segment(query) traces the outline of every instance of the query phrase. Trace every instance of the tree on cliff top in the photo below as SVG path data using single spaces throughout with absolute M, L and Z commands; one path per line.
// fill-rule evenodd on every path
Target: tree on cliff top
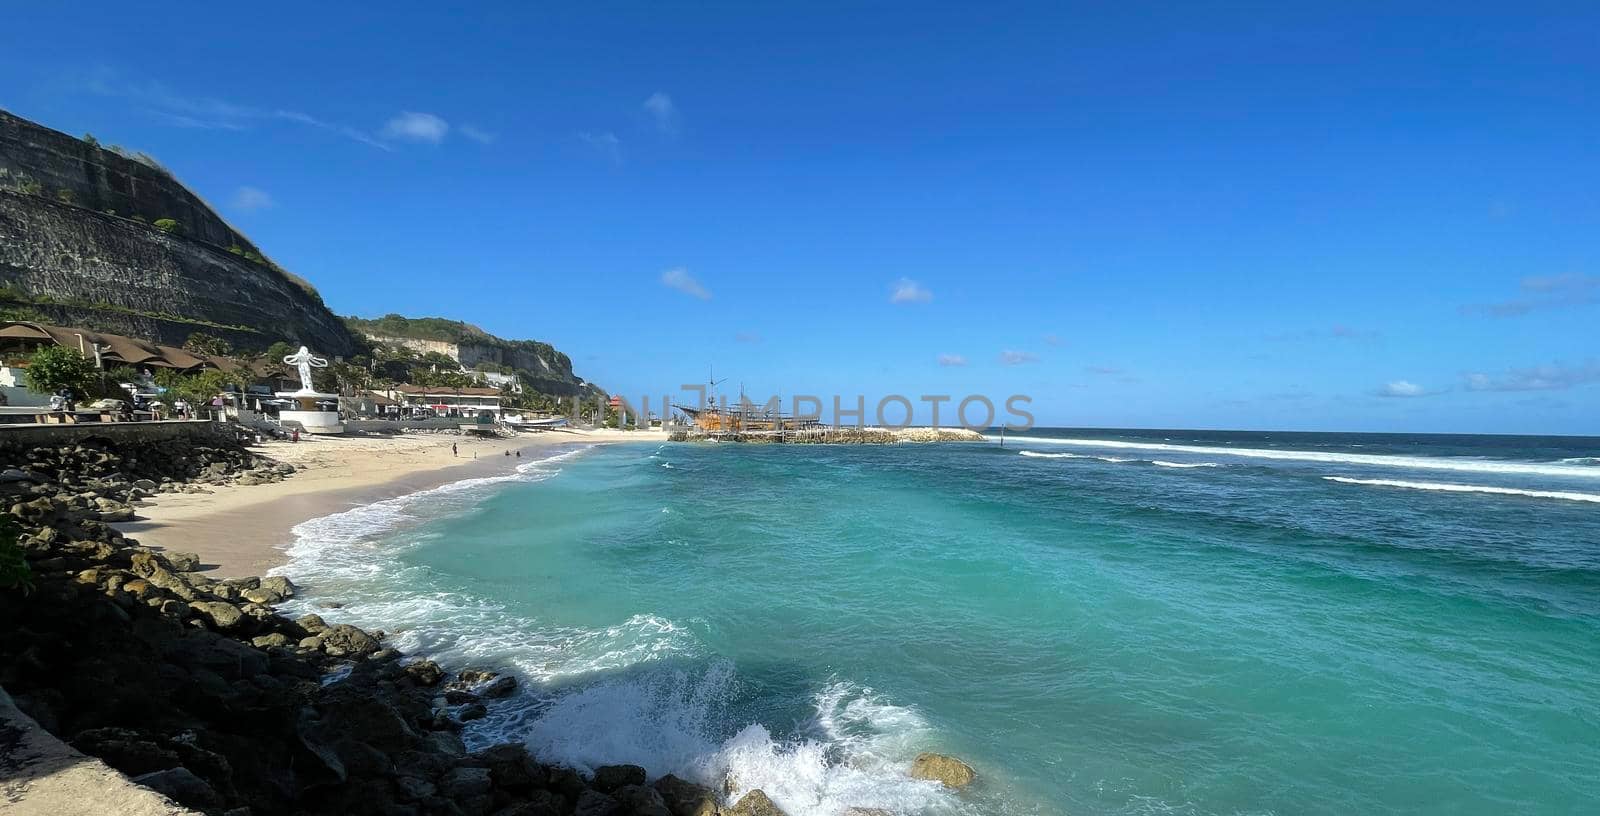
M 94 384 L 98 373 L 94 363 L 75 350 L 59 346 L 45 346 L 32 354 L 27 371 L 27 381 L 29 388 L 39 393 L 52 394 L 69 387 L 76 396 L 84 396 Z

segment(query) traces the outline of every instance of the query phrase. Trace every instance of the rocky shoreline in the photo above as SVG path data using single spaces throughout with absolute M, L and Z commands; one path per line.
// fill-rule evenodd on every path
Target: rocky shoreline
M 289 620 L 272 609 L 297 590 L 285 577 L 213 579 L 194 571 L 201 566 L 193 556 L 144 549 L 108 523 L 132 518 L 141 499 L 154 493 L 205 490 L 205 484 L 248 484 L 285 478 L 294 470 L 227 443 L 139 444 L 91 440 L 70 445 L 0 450 L 0 500 L 32 575 L 28 585 L 0 590 L 0 684 L 22 711 L 51 734 L 183 806 L 217 816 L 352 814 L 407 816 L 775 816 L 782 812 L 759 789 L 727 804 L 719 792 L 669 775 L 648 783 L 645 770 L 634 766 L 601 767 L 591 776 L 536 760 L 523 745 L 507 744 L 468 753 L 459 734 L 464 724 L 485 714 L 488 704 L 515 691 L 516 679 L 478 668 L 449 672 L 429 660 L 409 660 L 383 643 L 385 633 L 325 622 L 315 614 Z M 971 769 L 953 758 L 924 755 L 912 773 L 959 787 L 971 781 Z

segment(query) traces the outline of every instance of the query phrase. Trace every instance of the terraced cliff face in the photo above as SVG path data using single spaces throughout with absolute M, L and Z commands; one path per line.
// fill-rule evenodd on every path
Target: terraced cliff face
M 323 305 L 314 291 L 267 263 L 254 246 L 166 172 L 0 111 L 0 279 L 13 314 L 145 337 L 177 345 L 195 330 L 224 337 L 242 348 L 260 349 L 278 340 L 307 345 L 321 353 L 346 356 L 358 347 L 346 326 Z M 181 224 L 181 233 L 168 234 L 152 226 L 157 220 L 170 218 Z
M 549 344 L 531 340 L 509 340 L 492 335 L 477 326 L 460 321 L 442 318 L 406 318 L 396 313 L 375 319 L 345 318 L 348 327 L 372 340 L 386 345 L 407 347 L 421 354 L 438 353 L 452 358 L 469 369 L 484 363 L 494 364 L 490 370 L 507 369 L 515 371 L 527 386 L 540 393 L 558 396 L 591 396 L 600 391 L 574 374 L 570 357 Z

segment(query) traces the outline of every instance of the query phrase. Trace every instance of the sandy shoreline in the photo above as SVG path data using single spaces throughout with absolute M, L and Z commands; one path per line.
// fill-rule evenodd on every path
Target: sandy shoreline
M 147 547 L 197 554 L 209 577 L 258 576 L 283 563 L 292 528 L 305 520 L 464 479 L 505 473 L 528 460 L 529 451 L 565 444 L 666 441 L 665 433 L 601 431 L 554 431 L 508 439 L 484 439 L 447 435 L 422 435 L 381 438 L 311 437 L 296 443 L 274 441 L 252 448 L 257 453 L 297 466 L 297 473 L 282 482 L 251 486 L 218 486 L 209 494 L 161 494 L 138 509 L 138 519 L 115 526 Z M 523 458 L 505 455 L 521 450 Z M 460 453 L 452 456 L 452 442 Z

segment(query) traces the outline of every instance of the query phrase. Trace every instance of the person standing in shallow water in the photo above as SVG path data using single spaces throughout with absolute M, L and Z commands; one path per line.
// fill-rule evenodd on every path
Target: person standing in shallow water
M 454 457 L 458 456 L 458 451 L 456 443 L 452 443 L 452 456 Z

